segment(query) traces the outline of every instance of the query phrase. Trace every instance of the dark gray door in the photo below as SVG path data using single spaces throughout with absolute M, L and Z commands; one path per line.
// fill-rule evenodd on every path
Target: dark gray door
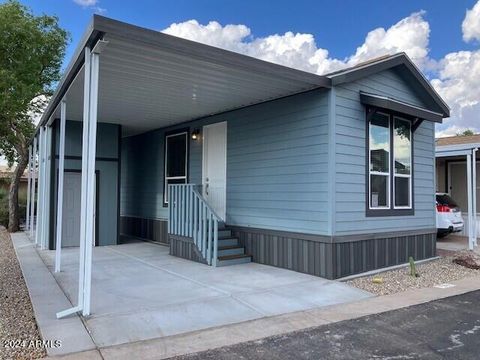
M 81 172 L 65 172 L 64 177 L 63 213 L 62 220 L 62 247 L 70 247 L 79 246 L 80 232 L 80 217 L 81 195 Z

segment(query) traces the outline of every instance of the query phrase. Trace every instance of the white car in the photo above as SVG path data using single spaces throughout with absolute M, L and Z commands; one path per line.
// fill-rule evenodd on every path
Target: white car
M 449 234 L 463 231 L 464 227 L 464 222 L 461 213 L 460 209 L 457 204 L 448 194 L 444 193 L 436 193 L 436 215 L 437 233 L 439 237 L 443 237 Z

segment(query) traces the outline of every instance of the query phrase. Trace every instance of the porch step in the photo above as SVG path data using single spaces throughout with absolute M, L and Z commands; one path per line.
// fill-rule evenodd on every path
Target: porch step
M 232 230 L 224 229 L 219 229 L 218 232 L 218 237 L 221 238 L 230 238 L 232 236 L 231 231 Z
M 217 266 L 224 266 L 240 264 L 247 263 L 251 262 L 251 255 L 240 254 L 238 255 L 218 256 Z
M 237 238 L 219 238 L 218 240 L 218 244 L 219 248 L 229 246 L 237 246 L 239 245 L 238 240 Z
M 218 256 L 219 258 L 224 256 L 237 255 L 243 255 L 245 251 L 244 247 L 235 245 L 231 246 L 227 246 L 219 247 L 218 250 Z

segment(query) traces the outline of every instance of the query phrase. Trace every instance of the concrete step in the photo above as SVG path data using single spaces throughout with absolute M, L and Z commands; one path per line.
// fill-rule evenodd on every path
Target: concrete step
M 228 256 L 233 255 L 243 255 L 245 251 L 244 247 L 238 246 L 226 246 L 222 247 L 219 247 L 218 250 L 218 257 Z
M 239 244 L 238 239 L 234 238 L 219 238 L 218 241 L 218 245 L 219 247 L 232 246 L 238 246 Z
M 218 232 L 218 237 L 221 238 L 230 238 L 232 236 L 231 231 L 232 230 L 224 229 L 219 229 Z
M 224 256 L 218 257 L 217 266 L 225 266 L 241 264 L 247 263 L 251 262 L 251 255 L 247 255 L 243 254 L 241 255 L 236 255 Z

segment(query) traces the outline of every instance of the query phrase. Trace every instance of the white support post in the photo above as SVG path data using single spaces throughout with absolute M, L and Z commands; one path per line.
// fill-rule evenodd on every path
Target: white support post
M 30 221 L 30 209 L 31 195 L 32 175 L 32 147 L 30 144 L 29 149 L 28 166 L 27 175 L 28 173 L 27 191 L 27 199 L 26 214 L 25 231 L 29 231 Z
M 473 213 L 472 194 L 472 153 L 466 155 L 467 161 L 467 192 L 468 206 L 467 204 L 468 212 L 468 228 L 469 248 L 471 250 L 473 250 L 473 224 L 472 217 Z
M 42 238 L 41 249 L 44 250 L 48 249 L 49 232 L 50 224 L 50 182 L 51 178 L 50 174 L 51 170 L 51 152 L 52 130 L 50 126 L 45 126 L 44 161 L 44 197 L 42 203 L 43 214 L 42 217 Z
M 95 182 L 95 167 L 96 145 L 97 119 L 98 92 L 99 55 L 96 49 L 92 53 L 88 47 L 85 48 L 84 81 L 83 131 L 82 140 L 82 163 L 81 196 L 80 235 L 80 239 L 78 305 L 70 309 L 57 313 L 57 319 L 81 311 L 84 317 L 90 315 L 91 291 L 92 249 L 94 242 L 94 237 Z
M 38 156 L 38 184 L 37 207 L 37 220 L 36 225 L 35 244 L 38 245 L 41 243 L 41 236 L 43 211 L 42 207 L 43 199 L 43 154 L 44 132 L 44 128 L 40 127 L 38 138 L 39 143 Z
M 477 199 L 476 195 L 477 191 L 477 184 L 476 163 L 477 163 L 476 158 L 476 151 L 479 149 L 473 149 L 472 154 L 472 203 L 473 237 L 473 245 L 477 247 Z
M 61 105 L 60 128 L 59 151 L 59 159 L 57 195 L 57 205 L 56 228 L 56 237 L 55 260 L 55 272 L 60 272 L 61 268 L 61 258 L 62 236 L 63 205 L 64 172 L 64 162 L 65 142 L 66 120 L 66 104 L 65 100 L 62 100 Z
M 36 200 L 35 202 L 36 196 L 36 185 L 37 163 L 37 137 L 35 137 L 33 141 L 32 164 L 33 169 L 32 172 L 32 179 L 31 194 L 30 223 L 29 227 L 30 231 L 30 236 L 32 237 L 34 236 L 35 222 L 35 212 L 36 208 L 35 206 Z
M 87 204 L 86 213 L 87 217 L 86 230 L 85 255 L 85 280 L 83 310 L 83 315 L 86 316 L 90 315 L 91 295 L 92 254 L 94 243 L 95 219 L 95 168 L 96 146 L 97 124 L 98 90 L 99 66 L 99 54 L 92 51 L 91 58 L 90 96 L 88 138 L 89 143 L 87 177 Z

